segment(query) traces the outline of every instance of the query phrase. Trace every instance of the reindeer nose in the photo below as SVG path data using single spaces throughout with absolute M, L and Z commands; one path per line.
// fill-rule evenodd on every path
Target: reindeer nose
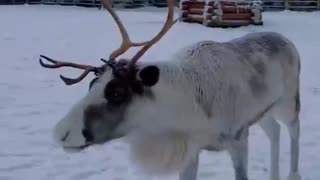
M 66 140 L 69 135 L 70 131 L 67 131 L 63 137 L 62 136 L 60 140 L 63 142 L 66 141 Z
M 87 142 L 92 142 L 93 141 L 93 137 L 92 133 L 88 130 L 87 129 L 83 129 L 82 132 L 82 134 L 85 138 Z

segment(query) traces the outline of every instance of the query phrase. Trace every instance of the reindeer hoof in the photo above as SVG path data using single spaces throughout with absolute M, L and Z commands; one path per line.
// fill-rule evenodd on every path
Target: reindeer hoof
M 290 173 L 287 179 L 288 180 L 302 180 L 302 178 L 300 174 L 298 173 Z

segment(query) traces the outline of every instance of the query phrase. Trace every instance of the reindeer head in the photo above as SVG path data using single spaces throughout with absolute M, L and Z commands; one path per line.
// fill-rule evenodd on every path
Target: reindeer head
M 118 17 L 111 7 L 111 3 L 107 0 L 100 1 L 104 7 L 111 15 L 114 19 L 122 35 L 122 42 L 121 47 L 112 52 L 108 60 L 101 59 L 105 63 L 99 67 L 60 61 L 57 61 L 45 56 L 41 56 L 40 63 L 43 67 L 50 68 L 70 67 L 85 70 L 78 78 L 73 79 L 62 76 L 59 76 L 68 86 L 79 82 L 87 76 L 91 71 L 97 76 L 91 81 L 88 94 L 82 99 L 74 105 L 64 118 L 56 125 L 54 133 L 56 138 L 61 145 L 65 148 L 79 149 L 80 150 L 94 144 L 102 144 L 113 139 L 126 135 L 126 132 L 120 130 L 121 125 L 130 120 L 130 113 L 127 112 L 135 104 L 134 102 L 143 98 L 152 98 L 152 88 L 158 82 L 160 71 L 157 66 L 151 66 L 139 67 L 136 63 L 139 58 L 168 31 L 177 20 L 173 20 L 174 12 L 174 4 L 173 0 L 168 0 L 168 13 L 167 20 L 159 33 L 154 38 L 147 42 L 135 43 L 131 41 L 123 25 Z M 141 50 L 129 60 L 116 60 L 117 57 L 125 52 L 132 46 L 143 46 Z M 41 58 L 53 63 L 51 64 L 45 64 Z

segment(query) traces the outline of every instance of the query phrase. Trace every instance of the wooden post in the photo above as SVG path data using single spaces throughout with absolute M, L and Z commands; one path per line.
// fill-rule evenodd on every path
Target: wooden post
M 289 2 L 288 1 L 290 0 L 285 0 L 284 4 L 285 2 L 285 9 L 288 10 L 289 8 Z

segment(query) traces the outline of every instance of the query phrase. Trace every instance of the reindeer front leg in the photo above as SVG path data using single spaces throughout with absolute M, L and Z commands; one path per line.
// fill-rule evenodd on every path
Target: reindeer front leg
M 185 169 L 181 172 L 180 172 L 179 176 L 179 180 L 196 180 L 197 178 L 198 167 L 199 161 L 199 153 L 198 153 L 195 158 L 191 160 Z
M 248 129 L 244 129 L 246 130 L 243 130 L 241 136 L 240 135 L 239 139 L 231 139 L 231 142 L 229 147 L 228 148 L 233 164 L 235 175 L 235 179 L 238 180 L 248 180 L 248 172 L 247 174 L 248 168 Z

